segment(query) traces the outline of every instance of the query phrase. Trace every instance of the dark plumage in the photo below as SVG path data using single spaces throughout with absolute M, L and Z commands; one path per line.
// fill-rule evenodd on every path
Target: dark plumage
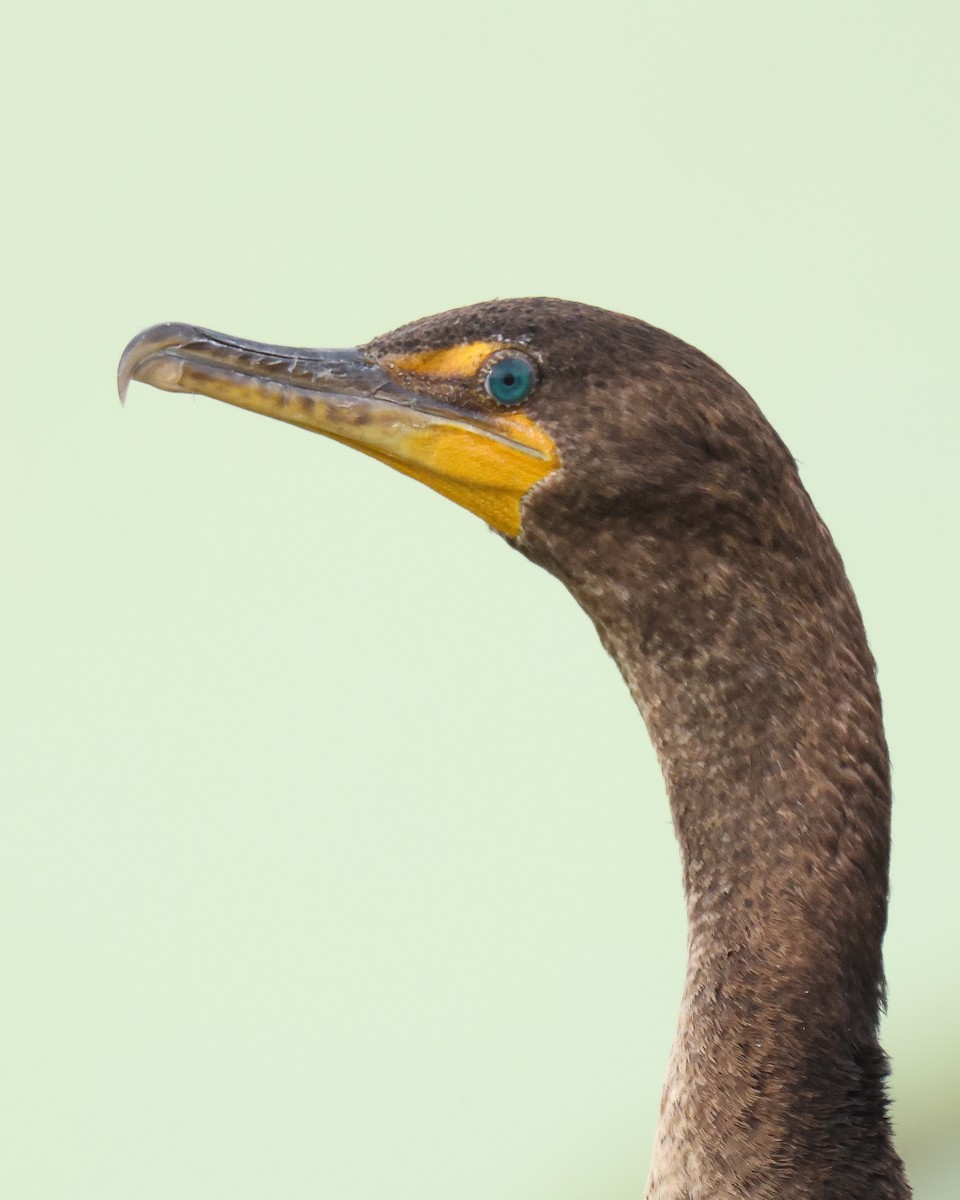
M 678 339 L 629 317 L 551 299 L 490 302 L 418 321 L 361 348 L 364 371 L 381 375 L 347 387 L 321 352 L 257 347 L 184 327 L 157 327 L 130 344 L 120 374 L 180 390 L 200 390 L 325 432 L 389 461 L 486 516 L 481 487 L 459 483 L 460 452 L 426 466 L 368 437 L 385 403 L 395 424 L 416 418 L 477 428 L 483 453 L 527 436 L 525 420 L 552 445 L 536 482 L 519 488 L 517 528 L 498 508 L 493 522 L 521 552 L 562 580 L 589 615 L 631 690 L 660 756 L 680 847 L 689 918 L 689 966 L 647 1194 L 654 1199 L 902 1200 L 911 1194 L 891 1141 L 885 1093 L 886 1060 L 877 1040 L 888 880 L 890 784 L 874 665 L 843 565 L 799 478 L 793 459 L 746 392 L 715 363 Z M 524 352 L 537 366 L 538 382 L 522 405 L 505 415 L 483 389 L 484 366 L 464 366 L 473 344 Z

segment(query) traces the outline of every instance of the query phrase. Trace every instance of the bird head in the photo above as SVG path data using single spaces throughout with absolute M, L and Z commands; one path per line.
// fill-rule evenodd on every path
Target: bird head
M 576 303 L 542 298 L 492 301 L 422 319 L 349 350 L 303 349 L 245 341 L 193 326 L 167 323 L 145 330 L 128 345 L 117 373 L 121 397 L 133 378 L 166 390 L 207 395 L 323 434 L 374 457 L 415 478 L 479 516 L 532 557 L 555 560 L 567 537 L 581 546 L 593 528 L 627 513 L 632 521 L 665 510 L 693 521 L 732 507 L 751 508 L 775 458 L 790 458 L 747 394 L 709 358 L 674 337 L 633 318 Z

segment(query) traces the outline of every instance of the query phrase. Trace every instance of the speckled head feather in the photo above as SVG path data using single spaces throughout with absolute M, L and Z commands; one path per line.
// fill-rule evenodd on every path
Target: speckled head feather
M 540 365 L 540 380 L 522 410 L 552 435 L 566 468 L 550 485 L 576 504 L 584 520 L 606 508 L 668 507 L 675 513 L 689 501 L 715 507 L 727 504 L 752 515 L 760 488 L 774 484 L 793 460 L 748 394 L 710 358 L 677 338 L 639 320 L 586 305 L 545 298 L 492 301 L 423 319 L 373 341 L 364 349 L 384 360 L 433 348 L 489 342 L 525 348 Z M 446 394 L 457 394 L 464 403 L 482 403 L 474 376 L 455 383 L 434 384 Z

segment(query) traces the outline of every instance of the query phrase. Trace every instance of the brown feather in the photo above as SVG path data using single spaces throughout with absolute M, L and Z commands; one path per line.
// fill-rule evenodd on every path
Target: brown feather
M 678 1031 L 668 1072 L 647 1196 L 652 1199 L 903 1200 L 911 1194 L 891 1139 L 885 1090 L 887 1063 L 876 1036 L 883 989 L 881 948 L 887 909 L 891 784 L 875 670 L 857 605 L 837 552 L 800 481 L 793 458 L 745 391 L 716 364 L 680 340 L 629 317 L 552 299 L 492 302 L 417 322 L 370 344 L 376 356 L 484 339 L 526 346 L 541 364 L 542 381 L 523 409 L 558 445 L 564 467 L 538 485 L 525 502 L 517 549 L 562 580 L 592 619 L 642 713 L 662 764 L 680 848 L 689 919 L 689 965 Z

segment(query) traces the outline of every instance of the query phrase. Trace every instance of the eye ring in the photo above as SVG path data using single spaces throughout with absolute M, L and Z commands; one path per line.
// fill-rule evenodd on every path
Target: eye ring
M 510 407 L 520 404 L 530 395 L 537 381 L 537 372 L 535 363 L 526 355 L 512 351 L 504 351 L 493 356 L 487 361 L 482 380 L 485 392 L 499 405 Z

